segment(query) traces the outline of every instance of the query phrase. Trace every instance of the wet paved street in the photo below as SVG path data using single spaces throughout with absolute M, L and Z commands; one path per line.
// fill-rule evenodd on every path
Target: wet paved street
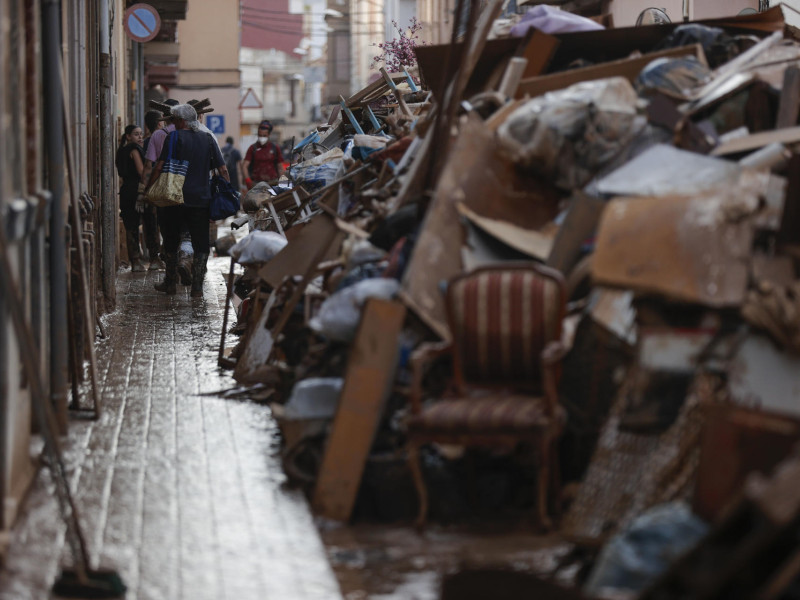
M 286 489 L 278 457 L 277 429 L 266 406 L 246 401 L 221 399 L 207 393 L 230 388 L 236 383 L 216 363 L 225 292 L 224 281 L 229 259 L 210 259 L 204 299 L 189 299 L 188 288 L 180 285 L 177 297 L 155 293 L 151 285 L 164 274 L 120 272 L 117 311 L 104 320 L 108 337 L 97 348 L 103 415 L 98 422 L 72 420 L 66 449 L 72 482 L 93 564 L 118 569 L 129 589 L 127 599 L 326 600 L 340 598 L 339 589 L 302 492 Z M 60 567 L 69 558 L 49 472 L 41 470 L 17 524 L 0 581 L 0 600 L 45 599 Z

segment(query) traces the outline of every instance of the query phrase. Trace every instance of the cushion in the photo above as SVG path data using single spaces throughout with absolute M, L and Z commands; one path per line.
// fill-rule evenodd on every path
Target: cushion
M 475 399 L 449 399 L 439 401 L 426 408 L 418 415 L 411 415 L 408 425 L 410 432 L 418 431 L 460 434 L 477 434 L 516 433 L 546 429 L 562 417 L 551 418 L 547 415 L 545 400 L 541 398 L 521 396 L 511 396 L 499 397 L 488 396 Z

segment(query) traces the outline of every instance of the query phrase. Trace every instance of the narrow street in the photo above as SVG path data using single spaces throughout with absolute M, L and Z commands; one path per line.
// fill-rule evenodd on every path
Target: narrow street
M 119 272 L 117 311 L 104 318 L 107 337 L 97 347 L 103 415 L 98 422 L 72 420 L 65 446 L 74 491 L 91 554 L 92 565 L 117 569 L 129 588 L 127 599 L 280 599 L 336 599 L 340 594 L 303 494 L 286 488 L 278 457 L 278 432 L 267 407 L 252 402 L 222 399 L 208 394 L 234 386 L 230 373 L 218 369 L 216 362 L 225 293 L 224 280 L 228 259 L 210 259 L 204 299 L 189 299 L 187 286 L 174 297 L 156 293 L 152 286 L 164 274 Z M 61 565 L 71 562 L 49 472 L 42 468 L 18 520 L 0 582 L 0 598 L 10 600 L 45 599 Z

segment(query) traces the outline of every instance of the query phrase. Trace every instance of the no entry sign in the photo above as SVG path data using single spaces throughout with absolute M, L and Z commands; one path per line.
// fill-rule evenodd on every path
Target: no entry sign
M 155 8 L 147 4 L 139 3 L 130 7 L 125 11 L 123 21 L 125 30 L 127 34 L 132 40 L 142 43 L 147 42 L 156 37 L 159 32 L 161 24 L 161 20 L 159 15 Z

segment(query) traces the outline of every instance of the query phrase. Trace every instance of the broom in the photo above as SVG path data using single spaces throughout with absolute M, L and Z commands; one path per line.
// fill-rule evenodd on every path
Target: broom
M 66 536 L 71 548 L 75 564 L 72 569 L 64 569 L 52 588 L 53 592 L 62 596 L 77 598 L 113 598 L 122 597 L 126 590 L 125 584 L 115 571 L 90 569 L 84 536 L 81 531 L 77 510 L 71 494 L 63 457 L 56 434 L 57 430 L 38 370 L 38 352 L 26 318 L 22 302 L 16 286 L 8 257 L 4 218 L 0 218 L 0 289 L 4 290 L 25 371 L 30 387 L 33 410 L 44 440 L 44 452 L 55 486 L 60 509 L 67 529 Z

